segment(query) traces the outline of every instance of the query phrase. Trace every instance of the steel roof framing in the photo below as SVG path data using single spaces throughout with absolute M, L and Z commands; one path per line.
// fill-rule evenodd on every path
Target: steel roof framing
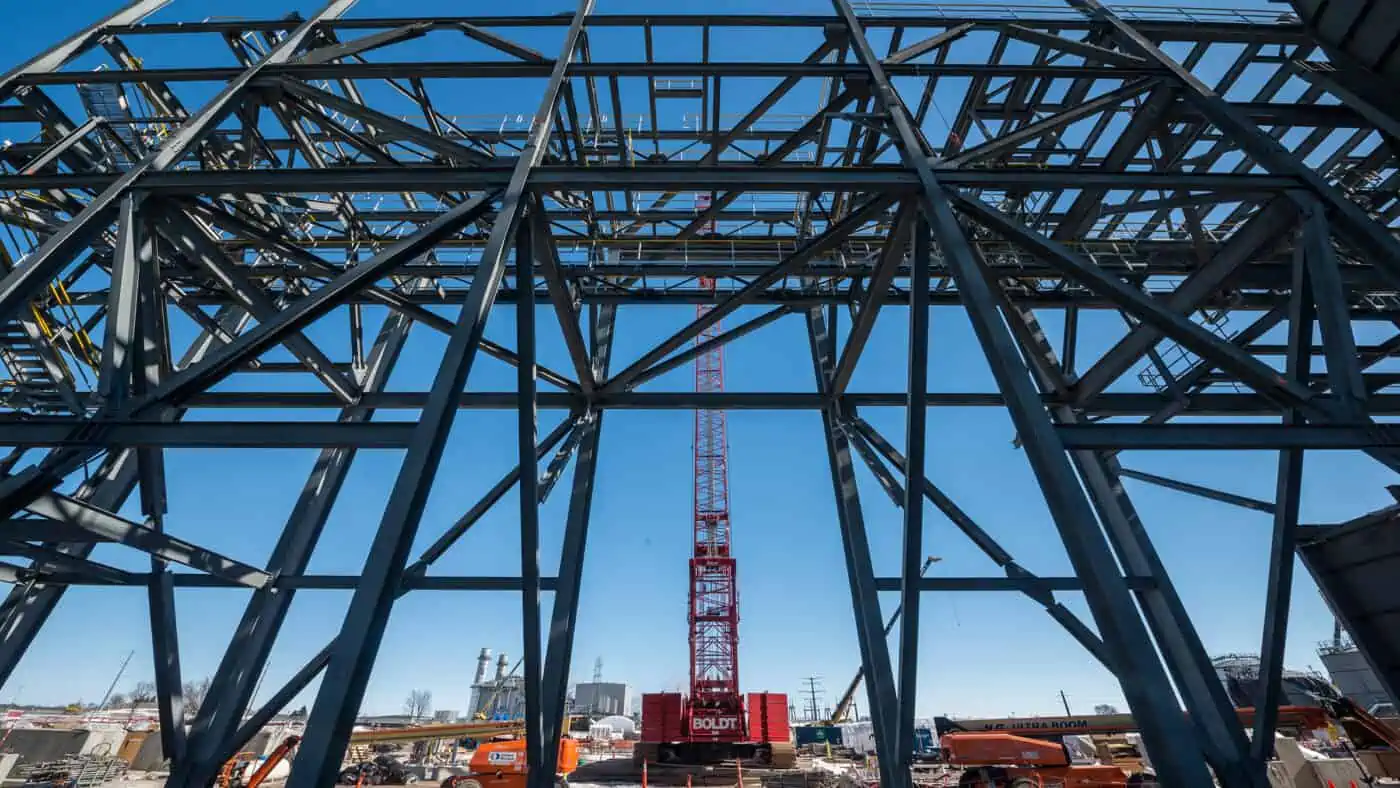
M 309 19 L 143 22 L 163 1 L 138 0 L 0 77 L 0 274 L 0 448 L 2 581 L 15 584 L 0 609 L 0 680 L 7 680 L 69 585 L 147 588 L 161 712 L 177 788 L 204 786 L 259 726 L 323 675 L 291 786 L 322 785 L 336 773 L 394 602 L 410 591 L 520 590 L 526 629 L 550 633 L 524 660 L 532 784 L 548 785 L 563 710 L 604 417 L 609 410 L 722 408 L 820 411 L 884 783 L 907 787 L 918 627 L 907 622 L 895 661 L 883 637 L 878 592 L 898 591 L 908 612 L 931 590 L 1015 591 L 1031 598 L 1119 679 L 1165 783 L 1263 788 L 1265 748 L 1251 748 L 1213 675 L 1202 643 L 1121 480 L 1133 479 L 1275 516 L 1263 658 L 1274 698 L 1286 628 L 1303 458 L 1316 449 L 1364 451 L 1389 468 L 1400 467 L 1398 427 L 1375 420 L 1400 414 L 1400 376 L 1384 364 L 1400 350 L 1398 118 L 1339 87 L 1299 21 L 1281 13 L 1118 10 L 1093 0 L 983 9 L 906 2 L 889 15 L 836 0 L 829 16 L 595 14 L 592 0 L 554 16 L 355 18 L 336 0 Z M 1076 576 L 1039 577 L 923 473 L 927 408 L 1007 407 Z M 255 567 L 189 542 L 167 512 L 163 450 L 175 447 L 316 448 L 320 454 L 266 564 Z M 414 561 L 408 557 L 453 419 L 460 409 L 514 410 L 522 460 Z M 810 391 L 707 393 L 650 391 L 649 383 L 715 345 L 746 342 L 781 320 L 806 326 L 815 379 Z M 306 572 L 359 449 L 406 450 L 364 571 L 351 577 Z M 173 596 L 179 588 L 245 586 L 253 594 L 185 741 Z M 250 716 L 251 694 L 299 588 L 354 590 L 340 634 Z M 1121 467 L 1123 451 L 1277 450 L 1276 502 Z M 428 570 L 518 483 L 521 489 L 521 572 L 503 577 L 439 577 Z M 932 309 L 965 311 L 996 380 L 995 391 L 927 391 L 925 359 L 945 351 L 926 332 Z M 618 310 L 670 310 L 698 303 L 757 311 L 697 349 L 703 322 L 651 338 L 636 358 L 611 358 Z M 919 578 L 925 499 L 1003 570 L 1005 577 Z M 905 391 L 851 389 L 874 326 L 890 305 L 913 307 Z M 854 474 L 863 464 L 905 514 L 900 578 L 875 576 Z M 393 390 L 389 378 L 416 324 L 448 337 L 430 390 Z M 539 504 L 573 464 L 560 567 L 538 566 Z M 461 391 L 478 350 L 516 367 L 516 391 Z M 1099 359 L 1079 358 L 1078 328 L 1103 314 L 1125 323 L 1121 339 Z M 905 447 L 897 448 L 861 415 L 877 406 L 905 409 Z M 517 309 L 516 348 L 483 338 L 484 322 L 498 303 Z M 150 572 L 123 571 L 90 558 L 98 544 L 148 553 Z M 540 100 L 533 114 L 478 99 L 484 79 Z M 791 43 L 733 61 L 729 38 L 759 31 Z M 162 36 L 212 42 L 201 62 L 167 63 Z M 461 60 L 422 61 L 414 41 L 454 36 Z M 698 55 L 657 57 L 657 33 L 697 35 Z M 287 375 L 287 386 L 211 390 L 249 372 Z M 539 341 L 556 338 L 570 357 L 560 371 L 537 363 Z M 347 316 L 344 342 L 311 330 L 329 314 Z M 1093 621 L 1074 615 L 1055 593 L 1084 593 Z M 173 340 L 173 320 L 200 331 L 188 348 Z M 140 494 L 141 521 L 115 514 L 134 491 Z M 542 439 L 537 412 L 566 412 Z M 382 307 L 389 318 L 368 333 L 365 311 Z M 1253 738 L 1267 742 L 1272 718 L 1259 715 Z M 387 410 L 411 411 L 413 421 L 375 420 Z M 852 313 L 849 332 L 837 330 L 838 306 Z M 227 408 L 264 416 L 219 420 Z M 262 358 L 284 344 L 289 360 Z

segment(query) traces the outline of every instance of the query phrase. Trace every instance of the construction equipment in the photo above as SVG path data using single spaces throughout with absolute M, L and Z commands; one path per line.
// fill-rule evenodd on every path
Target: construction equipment
M 245 778 L 243 774 L 252 763 L 256 762 L 256 756 L 250 753 L 241 753 L 229 761 L 221 772 L 217 782 L 221 788 L 256 788 L 266 781 L 278 765 L 289 757 L 292 752 L 301 742 L 301 736 L 289 735 L 263 761 L 253 773 Z
M 1279 706 L 1276 728 L 1286 731 L 1305 731 L 1323 729 L 1332 721 L 1341 726 L 1354 746 L 1360 749 L 1388 748 L 1400 751 L 1400 733 L 1344 696 L 1313 695 L 1319 704 L 1315 706 Z M 935 732 L 941 739 L 951 734 L 976 733 L 994 733 L 1033 737 L 1057 737 L 1067 735 L 1115 735 L 1138 730 L 1135 719 L 1128 714 L 1049 717 L 970 719 L 953 720 L 945 717 L 935 717 Z M 1255 708 L 1238 708 L 1236 712 L 1242 726 L 1249 727 L 1253 724 Z
M 1058 738 L 1068 735 L 1115 735 L 1137 730 L 1132 715 L 1115 714 L 1072 717 L 1018 718 L 952 721 L 942 717 L 935 719 L 945 762 L 965 768 L 960 787 L 1013 788 L 1043 784 L 1062 784 L 1068 788 L 1108 788 L 1155 785 L 1155 778 L 1148 773 L 1129 774 L 1117 765 L 1072 765 L 1068 750 Z M 1320 705 L 1279 707 L 1277 726 L 1280 730 L 1310 731 L 1326 728 L 1331 721 L 1341 726 L 1354 747 L 1359 750 L 1388 749 L 1400 751 L 1400 734 L 1344 696 L 1330 696 L 1315 695 Z M 1242 727 L 1254 724 L 1255 708 L 1236 709 Z
M 350 744 L 362 744 L 445 739 L 468 739 L 481 740 L 504 735 L 521 734 L 524 730 L 523 721 L 506 721 L 502 722 L 478 722 L 437 724 L 355 731 L 351 733 Z
M 1347 697 L 1339 693 L 1333 697 L 1317 696 L 1322 709 L 1330 719 L 1335 721 L 1342 727 L 1353 746 L 1358 749 L 1388 749 L 1400 752 L 1400 733 Z
M 855 695 L 863 680 L 863 668 L 858 670 L 827 720 L 823 721 L 821 725 L 834 725 L 846 721 L 853 703 Z M 884 629 L 883 633 L 887 638 L 902 615 L 902 602 L 892 613 Z M 924 577 L 932 564 L 942 559 L 934 556 L 928 556 L 922 566 L 919 574 L 920 578 Z
M 407 785 L 417 783 L 419 779 L 417 775 L 409 771 L 403 762 L 389 754 L 381 754 L 369 760 L 364 761 L 341 770 L 336 783 L 343 785 L 369 786 L 376 785 Z
M 525 785 L 528 768 L 523 738 L 505 741 L 488 742 L 480 745 L 469 761 L 470 774 L 449 777 L 441 782 L 442 788 L 521 788 Z M 567 782 L 568 775 L 577 769 L 579 762 L 577 741 L 568 737 L 561 738 L 556 776 L 562 782 Z
M 1033 788 L 1049 784 L 1071 788 L 1120 788 L 1155 785 L 1155 781 L 1145 775 L 1128 775 L 1116 765 L 1072 765 L 1070 754 L 1063 744 L 1032 738 L 1000 733 L 957 733 L 944 737 L 943 744 L 947 763 L 965 768 L 959 780 L 959 788 Z
M 688 698 L 676 693 L 644 694 L 641 740 L 633 753 L 637 761 L 709 763 L 753 758 L 780 767 L 795 766 L 796 752 L 790 737 L 786 694 L 750 693 L 747 705 L 739 689 L 738 660 L 738 597 L 736 563 L 731 551 L 727 461 L 726 417 L 724 411 L 699 409 L 695 412 L 693 551 L 689 562 L 690 578 L 689 602 L 690 690 Z M 722 321 L 715 321 L 696 337 L 695 390 L 701 393 L 724 391 L 723 344 L 715 341 L 722 331 Z M 697 320 L 702 320 L 714 307 L 708 303 L 697 306 Z M 713 294 L 716 281 L 702 278 L 701 287 Z

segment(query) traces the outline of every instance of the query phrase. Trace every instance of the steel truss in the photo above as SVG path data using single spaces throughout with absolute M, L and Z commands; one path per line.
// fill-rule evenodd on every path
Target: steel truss
M 558 16 L 356 19 L 336 0 L 308 19 L 142 22 L 167 0 L 136 0 L 0 79 L 0 225 L 0 338 L 4 519 L 0 580 L 12 583 L 0 631 L 0 678 L 7 680 L 69 585 L 144 586 L 148 594 L 164 744 L 175 765 L 170 786 L 203 786 L 254 731 L 320 675 L 322 679 L 290 785 L 322 785 L 337 770 L 395 600 L 413 590 L 520 590 L 532 788 L 552 782 L 604 416 L 615 409 L 811 409 L 821 413 L 883 781 L 908 786 L 921 592 L 1014 590 L 1041 606 L 1120 681 L 1165 785 L 1263 788 L 1266 747 L 1251 748 L 1121 479 L 1158 484 L 1275 516 L 1263 652 L 1266 710 L 1277 698 L 1305 451 L 1351 448 L 1400 469 L 1397 427 L 1372 420 L 1400 413 L 1396 374 L 1379 368 L 1400 349 L 1400 334 L 1358 345 L 1356 327 L 1379 337 L 1400 324 L 1398 117 L 1333 90 L 1319 52 L 1295 19 L 1270 12 L 1115 12 L 1093 0 L 1019 8 L 834 2 L 827 16 L 607 15 L 585 0 Z M 923 474 L 927 407 L 1006 407 L 1076 574 L 1039 577 Z M 163 449 L 185 447 L 317 447 L 321 454 L 265 566 L 252 566 L 167 533 Z M 414 561 L 408 559 L 455 415 L 468 407 L 518 412 L 520 463 Z M 780 320 L 806 322 L 815 383 L 810 392 L 649 392 L 648 381 Z M 402 448 L 405 457 L 360 575 L 310 575 L 306 569 L 359 448 Z M 186 737 L 173 593 L 187 587 L 249 587 L 253 596 Z M 1278 497 L 1265 501 L 1121 467 L 1123 450 L 1277 449 Z M 248 704 L 298 588 L 354 589 L 340 634 L 257 710 Z M 521 572 L 503 577 L 433 576 L 428 569 L 517 483 L 521 486 Z M 929 311 L 964 309 L 996 381 L 996 391 L 928 392 Z M 850 391 L 851 378 L 883 307 L 910 306 L 908 388 L 899 392 Z M 1004 570 L 1005 577 L 920 578 L 925 499 Z M 854 474 L 861 464 L 905 512 L 902 577 L 875 576 Z M 610 359 L 617 308 L 664 309 L 710 307 L 636 359 Z M 389 377 L 414 326 L 448 338 L 430 389 L 388 390 Z M 539 566 L 539 505 L 573 463 L 561 565 Z M 539 95 L 534 116 L 471 114 L 475 79 L 514 80 L 511 95 Z M 740 28 L 808 46 L 790 57 L 736 62 L 712 58 Z M 1111 351 L 1086 364 L 1075 338 L 1084 315 L 1117 312 L 1127 329 Z M 158 66 L 161 35 L 223 41 L 208 64 Z M 517 367 L 516 391 L 462 391 L 478 352 Z M 570 363 L 557 371 L 537 363 L 536 304 L 554 315 Z M 483 338 L 486 318 L 498 303 L 513 304 L 519 325 L 513 350 Z M 905 619 L 893 661 L 882 628 L 878 592 L 899 591 Z M 907 409 L 903 451 L 860 415 L 875 406 Z M 94 562 L 94 547 L 114 542 L 150 555 L 148 573 Z M 658 62 L 654 35 L 695 34 L 701 57 Z M 415 61 L 410 41 L 451 35 L 460 60 Z M 247 372 L 295 376 L 277 390 L 213 389 Z M 329 314 L 348 315 L 348 344 L 308 330 Z M 822 98 L 807 116 L 773 109 L 813 85 Z M 763 95 L 736 115 L 720 99 L 748 87 Z M 1082 591 L 1093 621 L 1080 620 L 1055 594 Z M 538 438 L 538 409 L 565 411 L 558 428 Z M 721 332 L 712 329 L 742 307 L 766 310 Z M 268 419 L 219 420 L 220 408 L 269 413 Z M 1253 741 L 1271 741 L 1272 714 L 1257 715 Z M 383 410 L 409 410 L 415 421 L 375 421 Z M 140 520 L 116 514 L 136 494 Z M 368 310 L 388 315 L 368 338 Z M 1054 311 L 1059 343 L 1040 325 Z M 280 345 L 292 360 L 263 358 Z

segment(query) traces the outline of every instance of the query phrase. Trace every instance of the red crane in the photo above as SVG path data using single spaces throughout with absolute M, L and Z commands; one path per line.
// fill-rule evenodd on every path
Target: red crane
M 728 482 L 726 416 L 723 409 L 699 409 L 695 412 L 693 469 L 694 477 L 692 554 L 689 563 L 688 617 L 690 654 L 690 694 L 656 693 L 643 695 L 642 736 L 633 753 L 637 761 L 706 763 L 754 758 L 780 766 L 795 765 L 795 750 L 790 740 L 786 694 L 751 693 L 746 700 L 738 685 L 738 595 L 736 562 L 732 554 Z M 724 360 L 722 344 L 704 350 L 695 360 L 695 392 L 716 393 L 724 391 Z M 695 338 L 700 347 L 723 332 L 718 320 Z M 702 319 L 714 308 L 710 303 L 697 306 L 697 319 Z M 714 293 L 716 281 L 702 277 L 701 289 Z
M 731 555 L 727 452 L 726 416 L 724 410 L 697 409 L 694 418 L 694 537 L 690 571 L 689 614 L 691 662 L 690 669 L 690 728 L 696 732 L 734 733 L 741 740 L 745 732 L 743 701 L 739 691 L 738 668 L 738 595 L 735 559 Z M 724 391 L 723 345 L 717 345 L 704 351 L 695 361 L 695 392 L 715 393 Z M 723 324 L 717 321 L 696 338 L 700 345 L 719 335 Z M 714 308 L 710 303 L 697 306 L 697 320 Z M 701 288 L 713 292 L 715 280 L 701 278 Z

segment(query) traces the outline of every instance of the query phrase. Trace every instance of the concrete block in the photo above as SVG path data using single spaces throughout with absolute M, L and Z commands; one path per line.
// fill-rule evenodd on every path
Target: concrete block
M 1271 761 L 1268 766 L 1268 778 L 1271 788 L 1297 788 L 1288 771 L 1286 766 L 1280 761 Z
M 1373 777 L 1385 777 L 1400 778 L 1400 753 L 1388 751 L 1361 751 L 1356 754 L 1365 768 Z
M 55 760 L 85 752 L 89 734 L 88 730 L 64 729 L 17 728 L 9 731 L 3 746 L 3 752 L 18 754 L 20 763 L 35 763 Z
M 88 732 L 88 736 L 81 749 L 79 754 L 98 756 L 117 757 L 126 738 L 126 731 L 119 727 L 103 727 L 92 729 Z
M 20 755 L 14 753 L 0 754 L 0 783 L 4 782 L 14 770 L 18 763 Z
M 1312 762 L 1305 758 L 1297 741 L 1283 736 L 1277 736 L 1275 740 L 1275 749 L 1279 759 L 1281 776 L 1288 780 L 1294 788 L 1325 788 L 1325 784 L 1320 781 L 1311 766 Z
M 1332 785 L 1336 788 L 1349 788 L 1354 783 L 1358 786 L 1365 785 L 1366 776 L 1356 762 L 1348 759 L 1331 759 L 1323 761 L 1315 761 L 1311 764 L 1319 782 L 1324 786 Z

